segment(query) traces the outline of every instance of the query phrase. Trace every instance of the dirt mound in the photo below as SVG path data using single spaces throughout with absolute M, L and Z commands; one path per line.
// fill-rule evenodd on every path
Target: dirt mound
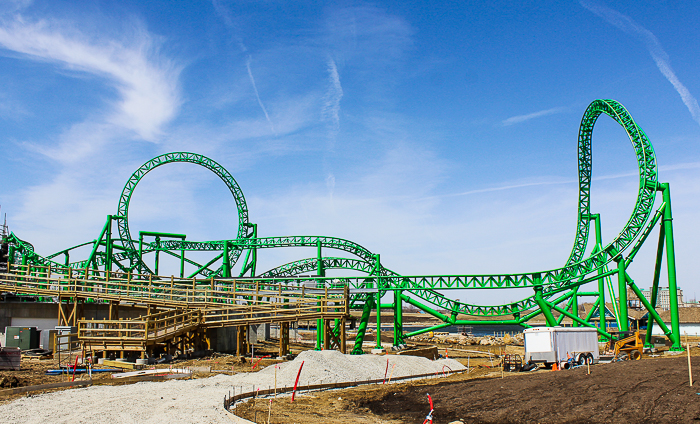
M 615 422 L 638 423 L 654 422 L 661 423 L 687 423 L 700 421 L 700 401 L 695 387 L 689 387 L 686 358 L 663 359 L 624 362 L 597 365 L 591 368 L 591 375 L 587 375 L 585 368 L 557 372 L 543 371 L 487 380 L 474 380 L 448 384 L 439 384 L 429 389 L 435 406 L 434 422 L 449 422 L 457 420 L 472 423 L 515 423 L 526 422 L 549 423 L 606 423 Z M 420 422 L 429 409 L 425 388 L 411 388 L 402 392 L 388 392 L 361 405 L 382 418 L 402 422 Z
M 0 378 L 0 388 L 10 388 L 19 387 L 20 385 L 20 381 L 17 377 L 13 376 L 3 376 L 1 377 Z

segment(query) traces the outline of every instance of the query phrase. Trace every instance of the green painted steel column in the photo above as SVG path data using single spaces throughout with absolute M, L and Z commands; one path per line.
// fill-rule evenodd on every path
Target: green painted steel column
M 184 278 L 185 260 L 185 250 L 183 249 L 181 249 L 180 262 L 180 278 Z
M 576 287 L 576 288 L 573 295 L 571 307 L 572 314 L 578 317 L 579 315 L 578 295 L 578 291 L 579 287 Z M 572 320 L 572 326 L 574 327 L 578 327 L 580 323 L 576 320 Z
M 370 293 L 368 293 L 363 307 L 363 311 L 358 328 L 357 334 L 355 340 L 355 344 L 351 353 L 351 354 L 356 355 L 360 355 L 365 353 L 362 348 L 367 327 L 369 319 L 370 318 L 372 309 L 374 309 L 374 296 Z
M 533 280 L 535 295 L 535 299 L 546 320 L 547 326 L 553 327 L 556 326 L 556 320 L 553 315 L 550 309 L 544 300 L 542 294 L 542 287 L 541 274 L 537 273 L 538 274 L 533 274 Z
M 316 319 L 316 345 L 315 350 L 319 351 L 322 350 L 324 333 L 323 319 Z M 320 239 L 316 241 L 317 247 L 317 275 L 321 277 L 325 276 L 325 270 L 323 265 L 322 248 L 322 244 Z M 317 288 L 321 286 L 320 280 L 317 284 Z M 319 307 L 319 311 L 321 310 L 320 303 L 317 303 Z
M 256 275 L 257 255 L 257 248 L 253 248 L 252 251 L 251 272 L 250 276 L 254 276 Z M 252 224 L 253 230 L 253 238 L 257 240 L 257 224 Z
M 381 338 L 381 292 L 378 288 L 376 295 L 376 320 L 377 324 L 376 335 L 376 349 L 382 349 Z M 377 288 L 379 286 L 379 282 L 377 282 Z
M 222 257 L 222 278 L 231 278 L 231 268 L 229 259 L 230 245 L 230 241 L 226 240 L 224 244 L 224 251 Z
M 620 327 L 619 331 L 628 331 L 629 327 L 627 293 L 625 262 L 624 258 L 620 255 L 618 262 L 618 281 L 619 315 L 618 319 Z
M 657 251 L 654 274 L 652 283 L 650 299 L 650 305 L 654 308 L 656 307 L 661 268 L 663 261 L 663 254 L 665 238 L 665 233 L 663 221 L 660 223 L 659 238 L 657 247 Z M 645 347 L 648 348 L 654 347 L 651 341 L 653 325 L 653 321 L 649 318 L 647 321 L 647 331 L 645 339 Z
M 156 275 L 159 275 L 159 263 L 160 243 L 160 237 L 156 235 L 155 240 L 156 247 L 155 254 L 155 267 L 154 271 Z
M 142 268 L 143 262 L 143 235 L 140 231 L 139 236 L 138 257 L 138 272 L 139 274 L 143 274 L 143 266 Z
M 607 333 L 606 317 L 605 294 L 605 281 L 604 277 L 598 278 L 598 293 L 599 291 L 598 299 L 599 327 L 601 331 Z M 602 249 L 602 234 L 600 214 L 591 214 L 590 218 L 594 219 L 595 224 L 594 224 L 596 243 L 595 249 L 599 250 Z M 599 275 L 604 273 L 602 268 L 597 271 Z
M 15 249 L 14 245 L 10 245 L 8 249 L 8 273 L 10 265 L 12 265 L 14 261 Z
M 662 188 L 663 200 L 666 204 L 663 217 L 663 224 L 665 228 L 665 237 L 668 281 L 669 287 L 670 310 L 671 318 L 671 325 L 674 338 L 670 351 L 682 351 L 683 349 L 680 340 L 680 334 L 678 308 L 677 286 L 676 275 L 675 259 L 674 242 L 672 220 L 672 210 L 671 206 L 670 185 L 667 183 L 662 183 L 658 185 Z
M 394 346 L 397 346 L 403 344 L 403 327 L 401 290 L 395 290 L 394 293 Z
M 598 278 L 598 299 L 599 325 L 600 331 L 607 332 L 606 323 L 606 317 L 605 294 L 605 283 L 604 278 Z M 600 274 L 604 271 L 600 270 L 599 269 L 598 274 Z
M 105 245 L 106 252 L 105 271 L 112 271 L 112 219 L 113 219 L 112 215 L 107 215 L 107 230 L 105 234 Z

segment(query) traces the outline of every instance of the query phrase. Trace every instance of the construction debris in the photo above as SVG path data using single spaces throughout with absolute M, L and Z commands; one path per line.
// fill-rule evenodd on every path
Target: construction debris
M 489 335 L 481 337 L 465 335 L 458 335 L 446 333 L 435 333 L 431 335 L 429 334 L 412 337 L 412 340 L 423 342 L 447 344 L 459 345 L 466 346 L 471 345 L 494 346 L 515 345 L 520 346 L 524 345 L 523 333 L 516 333 L 515 335 L 505 334 L 501 337 Z

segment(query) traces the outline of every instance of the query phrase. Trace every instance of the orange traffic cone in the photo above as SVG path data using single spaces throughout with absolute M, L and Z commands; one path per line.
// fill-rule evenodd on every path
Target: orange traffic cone
M 558 363 L 556 361 L 552 366 L 552 371 L 558 371 L 559 369 Z

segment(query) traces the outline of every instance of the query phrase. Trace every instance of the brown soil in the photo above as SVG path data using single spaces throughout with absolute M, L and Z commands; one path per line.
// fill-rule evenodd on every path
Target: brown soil
M 696 387 L 689 387 L 686 356 L 668 358 L 652 358 L 636 361 L 593 365 L 589 376 L 585 368 L 554 372 L 543 370 L 528 373 L 508 374 L 502 380 L 500 371 L 483 368 L 475 372 L 438 379 L 387 386 L 368 386 L 343 390 L 303 394 L 292 404 L 288 398 L 280 398 L 272 403 L 271 423 L 411 423 L 422 422 L 429 411 L 427 392 L 433 397 L 435 411 L 433 417 L 436 424 L 460 420 L 466 423 L 611 423 L 615 422 L 636 423 L 656 422 L 663 423 L 687 423 L 700 421 L 700 396 Z M 239 406 L 237 414 L 252 421 L 267 422 L 269 399 L 258 399 Z M 700 361 L 694 356 L 693 365 L 700 368 Z

